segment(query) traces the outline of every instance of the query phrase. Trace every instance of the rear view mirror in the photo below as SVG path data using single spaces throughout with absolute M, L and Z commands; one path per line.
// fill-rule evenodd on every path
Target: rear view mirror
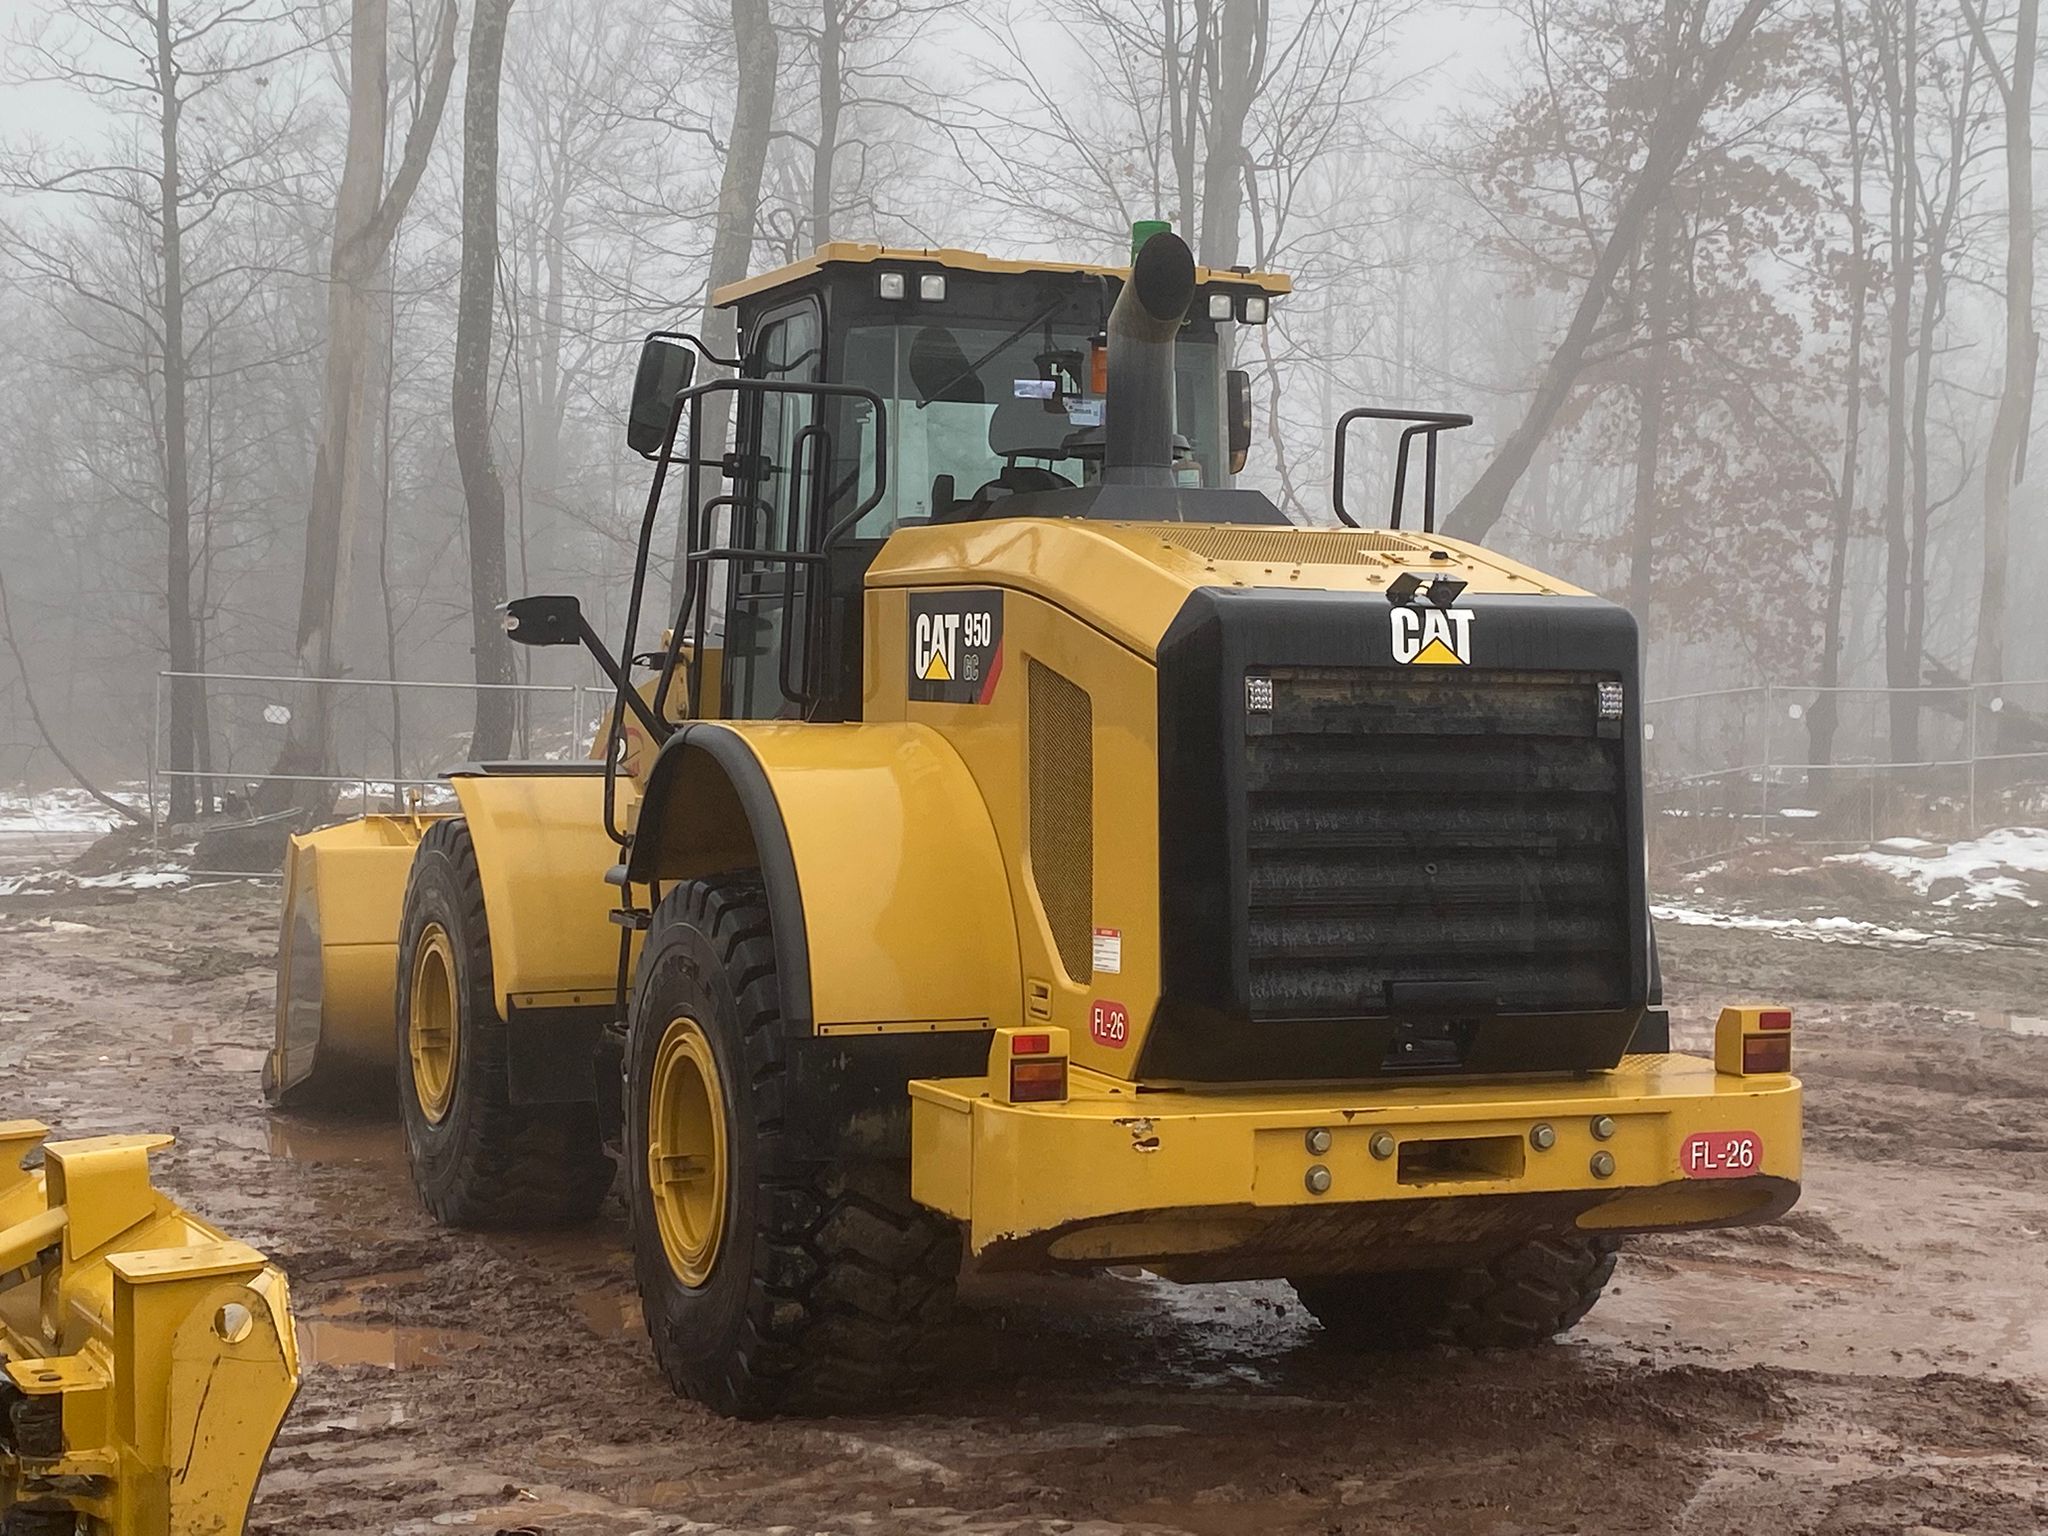
M 578 599 L 570 594 L 517 597 L 504 605 L 504 626 L 509 639 L 518 644 L 533 646 L 558 646 L 579 644 L 582 638 L 583 622 Z
M 1234 475 L 1244 470 L 1252 440 L 1252 407 L 1250 374 L 1245 370 L 1233 369 L 1226 373 L 1228 447 L 1230 472 Z
M 644 343 L 633 387 L 627 431 L 628 448 L 646 457 L 658 456 L 666 442 L 677 395 L 689 387 L 694 371 L 695 349 L 679 341 L 660 334 L 649 336 Z

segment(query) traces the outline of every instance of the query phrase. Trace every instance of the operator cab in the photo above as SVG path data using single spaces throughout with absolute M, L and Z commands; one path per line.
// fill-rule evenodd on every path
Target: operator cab
M 992 259 L 972 252 L 831 243 L 806 260 L 719 290 L 716 303 L 737 309 L 740 376 L 733 440 L 739 449 L 719 466 L 731 483 L 723 543 L 693 536 L 693 548 L 708 552 L 690 619 L 704 621 L 708 642 L 723 617 L 722 696 L 714 703 L 724 718 L 851 719 L 859 714 L 862 580 L 885 540 L 899 529 L 1009 516 L 1130 516 L 1086 491 L 1105 479 L 1108 323 L 1127 274 L 1112 267 Z M 1190 492 L 1228 490 L 1250 447 L 1249 378 L 1225 367 L 1225 340 L 1235 326 L 1265 324 L 1271 300 L 1291 286 L 1279 275 L 1197 270 L 1194 296 L 1171 347 L 1171 483 Z M 1246 494 L 1147 515 L 1285 523 L 1268 500 Z M 673 398 L 674 379 L 644 362 L 641 381 Z M 709 457 L 678 437 L 675 461 Z

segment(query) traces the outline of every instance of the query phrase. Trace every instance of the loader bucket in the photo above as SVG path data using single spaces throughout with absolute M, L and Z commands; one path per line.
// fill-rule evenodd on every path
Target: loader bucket
M 117 1536 L 195 1536 L 241 1532 L 269 1448 L 299 1385 L 300 1369 L 284 1274 L 261 1254 L 181 1210 L 151 1185 L 147 1159 L 169 1136 L 112 1136 L 45 1144 L 46 1127 L 24 1121 L 0 1123 L 0 1530 L 29 1532 L 86 1530 Z M 21 1164 L 40 1145 L 44 1166 L 29 1172 Z
M 368 816 L 292 838 L 287 852 L 276 1000 L 276 1037 L 263 1074 L 266 1095 L 273 1104 L 332 1103 L 388 1092 L 395 1063 L 395 968 L 405 885 L 416 845 L 433 818 L 405 816 Z

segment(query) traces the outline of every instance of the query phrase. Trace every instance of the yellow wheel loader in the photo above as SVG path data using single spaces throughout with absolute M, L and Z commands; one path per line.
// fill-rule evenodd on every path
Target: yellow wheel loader
M 1126 270 L 843 243 L 717 295 L 738 312 L 738 357 L 716 358 L 685 334 L 648 338 L 634 389 L 627 442 L 654 463 L 621 644 L 612 651 L 567 596 L 509 603 L 515 642 L 586 647 L 618 697 L 589 761 L 472 763 L 452 770 L 456 815 L 373 817 L 298 838 L 289 873 L 271 1094 L 284 1102 L 395 1073 L 414 1177 L 427 1206 L 450 1222 L 574 1221 L 598 1205 L 620 1160 L 652 1346 L 676 1389 L 731 1414 L 835 1408 L 913 1384 L 965 1254 L 989 1270 L 1139 1265 L 1175 1281 L 1285 1277 L 1337 1341 L 1529 1344 L 1570 1327 L 1599 1296 L 1623 1233 L 1768 1221 L 1797 1198 L 1801 1119 L 1784 1009 L 1728 1008 L 1712 1060 L 1670 1052 L 1645 886 L 1637 629 L 1626 611 L 1434 528 L 1437 439 L 1469 417 L 1356 409 L 1338 425 L 1332 528 L 1300 528 L 1235 478 L 1252 444 L 1250 383 L 1228 354 L 1289 290 L 1282 276 L 1200 269 L 1171 232 L 1148 232 Z M 1345 505 L 1346 434 L 1373 419 L 1401 429 L 1390 525 L 1364 528 Z M 680 603 L 656 619 L 646 597 L 655 542 L 681 551 Z M 1415 440 L 1425 462 L 1421 517 L 1401 525 Z M 733 374 L 693 383 L 699 355 Z
M 0 1121 L 0 1536 L 221 1536 L 242 1530 L 263 1462 L 299 1382 L 299 1364 L 284 1275 L 256 1252 L 184 1212 L 152 1187 L 146 1159 L 170 1137 L 112 1136 L 47 1143 L 45 1126 Z

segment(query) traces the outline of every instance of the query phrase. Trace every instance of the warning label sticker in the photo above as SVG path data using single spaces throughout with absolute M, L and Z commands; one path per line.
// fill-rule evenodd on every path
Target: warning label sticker
M 952 591 L 908 594 L 909 679 L 908 696 L 911 701 L 986 704 L 993 696 L 1002 665 L 1003 593 L 993 590 Z
M 1113 928 L 1095 927 L 1092 933 L 1092 970 L 1097 973 L 1119 974 L 1121 969 L 1121 931 Z

